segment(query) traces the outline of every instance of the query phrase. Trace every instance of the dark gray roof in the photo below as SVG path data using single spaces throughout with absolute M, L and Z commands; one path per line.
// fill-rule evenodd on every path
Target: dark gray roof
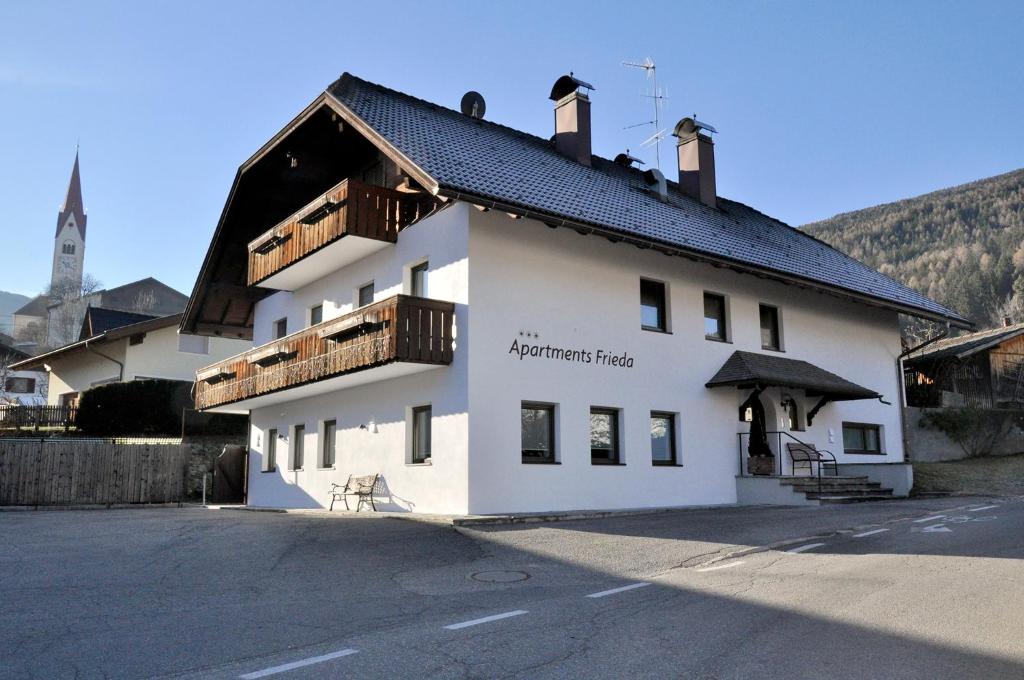
M 142 314 L 89 306 L 86 311 L 79 340 L 98 335 L 110 330 L 152 319 L 158 318 L 154 315 Z
M 805 361 L 777 356 L 736 350 L 708 383 L 706 387 L 734 386 L 740 388 L 752 388 L 758 386 L 774 386 L 805 390 L 809 396 L 825 396 L 832 400 L 872 399 L 880 396 L 877 392 L 863 387 Z
M 49 304 L 49 298 L 45 295 L 38 295 L 27 302 L 12 314 L 44 318 L 47 316 L 47 308 Z
M 327 91 L 448 193 L 459 192 L 618 232 L 633 238 L 792 277 L 831 288 L 841 289 L 929 316 L 967 323 L 960 315 L 800 231 L 740 203 L 720 198 L 717 210 L 672 190 L 666 204 L 648 194 L 640 171 L 595 156 L 591 168 L 560 155 L 548 140 L 488 121 L 471 118 L 460 113 L 344 74 Z
M 915 364 L 953 358 L 962 359 L 982 351 L 990 349 L 1024 334 L 1024 322 L 1013 325 L 984 330 L 974 333 L 968 333 L 938 341 L 908 355 L 905 363 L 911 366 Z

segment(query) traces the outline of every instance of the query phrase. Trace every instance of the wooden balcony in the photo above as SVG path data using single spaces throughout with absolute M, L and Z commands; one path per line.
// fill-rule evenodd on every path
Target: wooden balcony
M 197 409 L 215 408 L 399 362 L 429 365 L 449 365 L 453 352 L 454 304 L 449 302 L 397 295 L 266 344 L 197 371 L 195 396 Z
M 399 231 L 418 219 L 430 209 L 433 200 L 421 194 L 411 194 L 348 179 L 337 185 L 248 244 L 248 284 L 281 289 L 293 289 L 305 283 L 308 276 L 276 276 L 293 265 L 348 237 L 359 237 L 383 245 L 396 242 Z M 323 259 L 327 269 L 313 267 L 310 276 L 322 275 L 339 267 L 347 260 L 353 260 L 370 252 L 364 240 L 362 249 L 355 246 L 350 254 L 336 253 Z

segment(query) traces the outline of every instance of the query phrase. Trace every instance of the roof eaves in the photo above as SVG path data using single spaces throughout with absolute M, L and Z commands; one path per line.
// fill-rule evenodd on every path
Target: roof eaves
M 439 190 L 439 183 L 394 145 L 387 140 L 365 121 L 342 102 L 328 89 L 324 94 L 328 106 L 365 137 L 379 148 L 433 195 L 437 195 Z M 352 76 L 346 73 L 339 79 L 339 83 Z

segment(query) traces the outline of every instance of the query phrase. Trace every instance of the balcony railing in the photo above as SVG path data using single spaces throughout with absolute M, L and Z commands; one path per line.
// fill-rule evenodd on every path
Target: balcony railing
M 430 201 L 421 194 L 411 194 L 348 179 L 337 185 L 248 244 L 248 285 L 256 285 L 314 252 L 348 235 L 394 243 L 399 231 L 421 217 L 430 208 Z
M 196 409 L 207 409 L 395 362 L 447 365 L 452 361 L 454 306 L 451 302 L 397 295 L 266 344 L 198 371 L 196 386 Z

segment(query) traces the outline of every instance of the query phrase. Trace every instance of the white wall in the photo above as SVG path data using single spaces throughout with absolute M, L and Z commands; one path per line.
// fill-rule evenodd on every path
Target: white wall
M 252 343 L 244 340 L 210 337 L 207 354 L 180 351 L 177 326 L 170 326 L 146 333 L 142 344 L 130 345 L 126 340 L 118 341 L 127 345 L 126 350 L 125 380 L 132 380 L 140 378 L 153 378 L 194 382 L 197 370 L 215 363 L 251 348 Z
M 738 462 L 738 407 L 745 395 L 732 388 L 707 389 L 703 386 L 736 349 L 760 352 L 759 301 L 782 309 L 785 357 L 806 360 L 897 401 L 895 358 L 900 348 L 896 314 L 635 247 L 526 220 L 514 221 L 501 214 L 471 212 L 470 267 L 473 345 L 470 358 L 470 513 L 735 503 Z M 902 461 L 899 412 L 874 400 L 826 405 L 809 430 L 796 435 L 853 462 Z M 520 405 L 523 400 L 557 403 L 559 466 L 521 464 Z M 625 466 L 592 466 L 589 451 L 589 408 L 593 406 L 620 408 Z M 508 353 L 513 341 L 630 355 L 635 360 L 633 368 L 581 364 L 542 358 L 521 358 Z M 655 467 L 650 462 L 649 415 L 652 410 L 678 412 L 681 467 Z M 641 275 L 668 283 L 670 335 L 640 329 L 639 282 Z M 887 456 L 849 457 L 842 454 L 842 420 L 881 423 Z M 731 342 L 722 344 L 703 338 L 703 290 L 729 295 Z M 781 393 L 769 390 L 763 401 L 774 400 L 777 412 Z M 802 399 L 805 410 L 815 401 Z
M 53 405 L 59 404 L 61 395 L 73 392 L 82 392 L 99 383 L 116 381 L 121 373 L 116 362 L 98 355 L 99 352 L 124 364 L 127 339 L 91 348 L 72 351 L 51 359 L 47 362 L 51 367 L 48 395 L 48 404 Z
M 142 344 L 130 345 L 128 337 L 110 342 L 93 344 L 89 349 L 79 349 L 65 353 L 48 361 L 52 368 L 48 398 L 48 404 L 60 404 L 60 395 L 72 392 L 82 392 L 100 383 L 116 381 L 120 375 L 124 381 L 146 378 L 176 380 L 193 382 L 197 370 L 244 351 L 252 345 L 247 341 L 211 337 L 207 354 L 183 352 L 178 350 L 177 326 L 169 326 L 145 333 Z M 110 359 L 123 363 L 123 373 L 115 362 Z
M 383 474 L 387 496 L 379 509 L 453 513 L 479 513 L 735 503 L 739 452 L 737 433 L 747 428 L 736 415 L 745 394 L 733 388 L 706 389 L 705 384 L 736 349 L 761 352 L 758 303 L 781 308 L 785 358 L 804 359 L 897 401 L 895 359 L 900 347 L 895 313 L 625 245 L 495 213 L 482 213 L 459 204 L 401 232 L 398 243 L 293 292 L 277 292 L 256 305 L 254 344 L 270 341 L 273 321 L 287 315 L 290 333 L 308 325 L 308 308 L 323 303 L 325 320 L 351 310 L 356 289 L 372 278 L 378 300 L 406 290 L 408 266 L 428 257 L 430 296 L 456 302 L 456 352 L 452 366 L 253 410 L 249 489 L 252 506 L 311 507 L 327 505 L 330 482 L 343 483 L 349 474 Z M 898 410 L 873 400 L 826 405 L 800 439 L 834 451 L 841 462 L 900 462 L 903 456 Z M 558 466 L 521 464 L 520 404 L 523 400 L 557 403 Z M 621 408 L 623 466 L 591 466 L 589 448 L 589 407 Z M 508 353 L 513 341 L 630 355 L 633 368 L 518 357 Z M 650 458 L 649 419 L 651 410 L 677 412 L 679 467 L 652 466 Z M 426 402 L 433 406 L 433 464 L 408 466 L 407 409 Z M 670 334 L 640 330 L 640 276 L 668 283 Z M 842 450 L 842 421 L 878 422 L 883 428 L 885 456 L 847 456 Z M 728 295 L 732 341 L 723 344 L 703 338 L 703 290 Z M 338 421 L 337 462 L 333 470 L 318 469 L 323 419 Z M 306 425 L 305 466 L 301 471 L 289 470 L 292 427 L 299 422 Z M 277 470 L 262 473 L 267 430 L 278 429 Z M 782 390 L 772 389 L 762 399 L 780 417 Z M 816 401 L 788 390 L 808 411 Z M 373 421 L 377 432 L 359 428 Z
M 352 310 L 355 288 L 374 279 L 377 301 L 406 291 L 408 266 L 429 258 L 428 284 L 430 297 L 456 302 L 455 323 L 456 345 L 451 366 L 255 410 L 251 414 L 249 504 L 260 507 L 315 507 L 329 505 L 328 489 L 333 481 L 343 485 L 349 475 L 382 474 L 385 496 L 377 496 L 377 508 L 383 510 L 463 514 L 468 508 L 467 473 L 468 292 L 467 240 L 468 208 L 458 204 L 402 231 L 396 244 L 341 269 L 295 292 L 277 292 L 256 305 L 254 336 L 256 345 L 270 341 L 273 321 L 287 315 L 290 334 L 308 325 L 308 308 L 324 303 L 324 321 Z M 407 411 L 411 406 L 432 404 L 432 460 L 430 465 L 408 465 Z M 337 459 L 334 469 L 319 469 L 322 420 L 337 419 Z M 305 465 L 302 471 L 289 470 L 292 429 L 298 422 L 306 425 Z M 267 430 L 278 428 L 277 470 L 263 473 Z M 372 422 L 376 431 L 359 428 Z

